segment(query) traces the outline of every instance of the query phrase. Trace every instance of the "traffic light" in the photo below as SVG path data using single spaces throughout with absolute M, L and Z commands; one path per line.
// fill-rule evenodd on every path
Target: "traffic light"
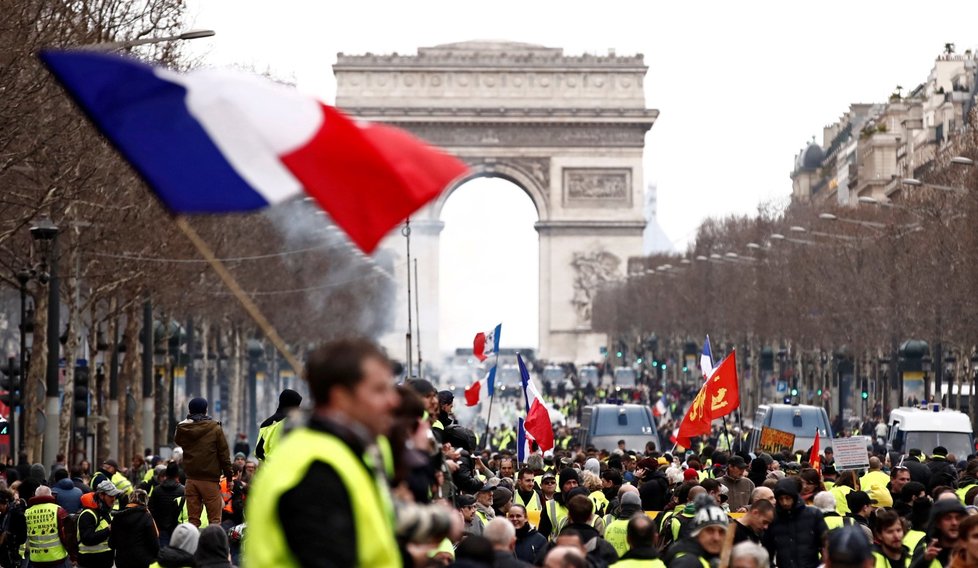
M 864 378 L 863 378 L 861 382 L 862 384 L 861 394 L 861 398 L 864 400 L 868 400 L 869 395 L 868 388 L 868 380 Z
M 620 358 L 623 356 L 622 351 L 617 351 L 616 354 L 617 357 Z
M 790 392 L 792 397 L 794 397 L 798 396 L 799 391 L 798 391 L 797 387 L 792 387 Z
M 643 363 L 643 358 L 640 357 L 636 359 L 636 363 L 640 365 L 641 364 Z
M 684 373 L 688 372 L 688 367 L 684 365 L 682 369 L 682 370 Z
M 862 390 L 861 395 L 861 396 L 863 400 L 867 400 L 869 396 L 869 394 L 867 390 Z
M 823 389 L 819 388 L 818 390 L 817 388 L 817 394 L 820 398 L 823 394 Z
M 75 381 L 73 407 L 73 413 L 75 418 L 85 418 L 88 414 L 90 368 L 85 364 L 80 364 L 75 366 Z

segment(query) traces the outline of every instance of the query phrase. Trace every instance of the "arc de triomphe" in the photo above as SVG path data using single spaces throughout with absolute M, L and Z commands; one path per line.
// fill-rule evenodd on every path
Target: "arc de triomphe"
M 535 204 L 539 218 L 539 355 L 551 361 L 595 361 L 607 338 L 591 331 L 591 297 L 602 283 L 623 277 L 627 257 L 641 254 L 644 225 L 642 159 L 645 135 L 659 113 L 646 107 L 643 83 L 647 69 L 642 55 L 629 56 L 565 55 L 562 49 L 520 43 L 472 41 L 418 49 L 417 55 L 338 55 L 334 68 L 337 84 L 336 105 L 356 117 L 396 125 L 462 158 L 473 167 L 472 177 L 489 176 L 504 178 L 523 188 Z M 411 249 L 423 268 L 420 277 L 422 346 L 429 361 L 439 344 L 438 283 L 440 216 L 442 207 L 456 187 L 448 188 L 437 200 L 412 217 Z M 395 274 L 399 293 L 393 330 L 382 341 L 396 358 L 404 358 L 406 321 L 405 240 L 396 231 L 381 245 L 395 256 Z

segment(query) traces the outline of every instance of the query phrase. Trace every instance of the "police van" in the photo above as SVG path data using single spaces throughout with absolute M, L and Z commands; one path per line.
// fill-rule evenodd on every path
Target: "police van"
M 793 434 L 795 437 L 792 451 L 806 451 L 813 445 L 816 429 L 819 433 L 820 443 L 822 449 L 831 445 L 833 434 L 827 414 L 824 408 L 820 406 L 777 404 L 767 404 L 758 406 L 750 434 L 749 447 L 751 452 L 756 453 L 760 441 L 762 428 L 766 427 Z
M 887 449 L 907 454 L 910 449 L 919 449 L 927 455 L 937 446 L 942 446 L 961 460 L 975 452 L 974 434 L 970 417 L 962 412 L 944 409 L 939 404 L 933 404 L 926 408 L 903 407 L 892 410 L 888 422 Z
M 625 441 L 626 449 L 642 451 L 648 441 L 654 441 L 658 447 L 660 442 L 651 409 L 647 406 L 634 404 L 596 404 L 587 406 L 582 409 L 578 440 L 583 447 L 594 446 L 599 450 L 603 449 L 611 451 L 618 447 L 617 443 L 620 439 Z

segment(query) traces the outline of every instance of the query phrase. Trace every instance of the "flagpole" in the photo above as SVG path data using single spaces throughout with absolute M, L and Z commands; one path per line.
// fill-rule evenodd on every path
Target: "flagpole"
M 486 421 L 486 429 L 483 446 L 485 448 L 489 448 L 489 437 L 491 414 L 494 398 L 495 391 L 494 387 L 495 379 L 492 382 L 492 387 L 490 390 L 490 401 Z M 498 360 L 499 356 L 498 347 L 499 347 L 497 342 L 494 346 L 494 350 L 496 351 L 493 369 L 498 370 Z M 494 342 L 498 341 L 498 338 L 494 338 Z M 487 381 L 487 387 L 489 386 Z
M 410 241 L 411 230 L 410 225 L 410 217 L 408 217 L 401 231 L 406 240 L 406 256 L 407 262 L 406 266 L 407 282 L 407 320 L 406 343 L 406 356 L 407 360 L 406 373 L 406 378 L 413 378 L 412 330 L 411 299 L 411 264 Z
M 285 343 L 254 302 L 241 287 L 225 266 L 216 256 L 214 252 L 206 242 L 190 225 L 185 216 L 175 216 L 174 221 L 176 225 L 187 237 L 234 295 L 277 350 L 286 360 L 295 372 L 301 372 L 302 366 L 297 357 L 290 351 Z
M 420 290 L 418 276 L 418 262 L 416 257 L 414 263 L 415 298 L 415 320 L 417 340 L 417 350 L 418 360 L 417 365 L 419 378 L 423 378 L 421 342 L 420 323 L 420 312 L 419 308 L 420 300 Z

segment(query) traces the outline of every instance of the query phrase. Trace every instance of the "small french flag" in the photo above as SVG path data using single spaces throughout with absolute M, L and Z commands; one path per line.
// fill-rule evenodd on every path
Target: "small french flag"
M 245 73 L 204 69 L 182 74 L 126 57 L 79 50 L 42 52 L 39 57 L 101 132 L 132 165 L 168 209 L 174 214 L 249 212 L 305 194 L 317 202 L 362 250 L 369 254 L 390 230 L 469 170 L 463 162 L 428 145 L 404 131 L 385 125 L 356 122 L 335 109 L 285 86 Z
M 477 381 L 468 387 L 464 391 L 466 402 L 466 406 L 476 406 L 483 398 L 483 393 L 485 393 L 486 397 L 491 396 L 494 391 L 494 385 L 496 370 L 495 364 L 488 372 L 484 378 Z
M 493 329 L 487 332 L 480 332 L 476 334 L 473 344 L 473 354 L 480 362 L 484 361 L 489 355 L 498 353 L 499 349 L 499 343 L 501 332 L 501 324 L 497 324 Z
M 700 365 L 704 380 L 709 378 L 712 374 L 714 370 L 714 366 L 711 346 L 709 336 L 707 334 L 704 344 L 700 359 Z

